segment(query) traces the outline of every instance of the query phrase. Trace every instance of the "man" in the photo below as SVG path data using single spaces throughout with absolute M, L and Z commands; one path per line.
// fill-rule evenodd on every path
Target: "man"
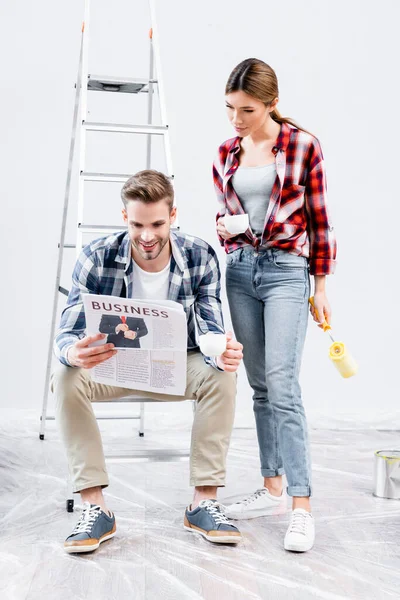
M 111 343 L 116 347 L 131 348 L 140 348 L 140 338 L 145 336 L 149 332 L 143 318 L 131 317 L 103 314 L 100 321 L 99 330 L 102 333 L 108 334 L 106 342 Z
M 66 551 L 71 553 L 95 550 L 101 542 L 114 536 L 116 530 L 115 517 L 107 508 L 101 489 L 109 485 L 99 430 L 91 404 L 94 399 L 117 399 L 133 391 L 94 383 L 91 379 L 89 369 L 112 357 L 117 351 L 111 342 L 90 348 L 91 343 L 105 338 L 103 334 L 85 337 L 85 318 L 82 303 L 82 292 L 162 301 L 166 299 L 181 303 L 186 313 L 188 334 L 187 387 L 184 397 L 139 392 L 161 400 L 195 399 L 197 404 L 192 431 L 190 466 L 190 484 L 195 487 L 193 502 L 185 511 L 184 525 L 187 530 L 200 534 L 210 541 L 218 543 L 236 543 L 241 540 L 240 532 L 228 521 L 216 499 L 218 487 L 224 486 L 226 456 L 233 424 L 236 389 L 236 371 L 242 358 L 242 346 L 228 334 L 226 351 L 216 359 L 203 357 L 196 341 L 196 324 L 200 333 L 224 332 L 220 299 L 220 274 L 217 258 L 213 249 L 204 240 L 170 230 L 176 216 L 173 188 L 168 178 L 157 171 L 145 170 L 131 177 L 124 185 L 121 194 L 124 205 L 122 212 L 128 230 L 93 242 L 83 249 L 74 269 L 72 287 L 55 341 L 55 351 L 61 363 L 52 380 L 52 388 L 56 397 L 56 415 L 66 449 L 75 492 L 80 492 L 84 507 L 81 518 L 64 545 Z

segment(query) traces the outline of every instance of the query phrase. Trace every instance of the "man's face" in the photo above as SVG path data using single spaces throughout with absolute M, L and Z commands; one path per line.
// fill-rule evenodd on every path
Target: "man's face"
M 153 203 L 147 203 L 137 200 L 131 200 L 122 211 L 123 217 L 128 226 L 129 234 L 133 249 L 133 253 L 137 252 L 143 260 L 149 261 L 157 259 L 165 248 L 164 252 L 169 251 L 169 240 L 171 224 L 175 221 L 176 215 L 176 208 L 174 207 L 171 212 L 169 206 L 165 200 L 161 200 Z

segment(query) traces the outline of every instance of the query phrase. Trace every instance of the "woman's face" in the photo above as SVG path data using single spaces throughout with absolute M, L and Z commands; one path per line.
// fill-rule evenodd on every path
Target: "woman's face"
M 240 137 L 244 137 L 255 133 L 259 130 L 263 129 L 270 118 L 270 113 L 277 102 L 275 102 L 268 106 L 259 100 L 249 95 L 242 91 L 237 91 L 226 95 L 226 108 L 228 117 L 235 130 Z

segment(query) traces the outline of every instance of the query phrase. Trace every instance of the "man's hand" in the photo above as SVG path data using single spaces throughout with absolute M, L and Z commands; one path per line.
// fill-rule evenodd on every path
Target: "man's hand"
M 129 339 L 134 340 L 137 336 L 137 332 L 130 330 L 128 330 L 124 332 L 124 337 Z
M 217 232 L 220 237 L 225 240 L 229 239 L 236 236 L 238 235 L 236 234 L 229 233 L 224 224 L 224 218 L 220 217 L 217 222 Z
M 118 334 L 120 330 L 125 332 L 129 330 L 129 328 L 127 324 L 121 323 L 117 325 L 115 329 L 115 333 Z
M 110 358 L 116 354 L 117 350 L 114 349 L 114 344 L 108 343 L 90 348 L 88 346 L 92 343 L 103 339 L 107 336 L 100 333 L 93 336 L 86 337 L 78 341 L 68 349 L 67 356 L 67 360 L 71 366 L 87 369 L 92 368 Z
M 233 340 L 233 336 L 232 332 L 227 332 L 227 344 L 225 352 L 218 357 L 217 357 L 216 361 L 219 368 L 229 372 L 235 372 L 238 368 L 243 357 L 243 352 L 242 354 L 243 346 L 238 341 Z

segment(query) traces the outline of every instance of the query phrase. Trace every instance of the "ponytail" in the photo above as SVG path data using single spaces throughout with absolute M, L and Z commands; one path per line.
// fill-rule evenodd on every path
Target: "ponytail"
M 283 117 L 277 109 L 275 108 L 270 114 L 271 118 L 276 122 L 280 124 L 285 123 L 290 125 L 302 131 L 311 135 L 313 135 L 308 131 L 300 126 L 292 119 L 287 117 Z

